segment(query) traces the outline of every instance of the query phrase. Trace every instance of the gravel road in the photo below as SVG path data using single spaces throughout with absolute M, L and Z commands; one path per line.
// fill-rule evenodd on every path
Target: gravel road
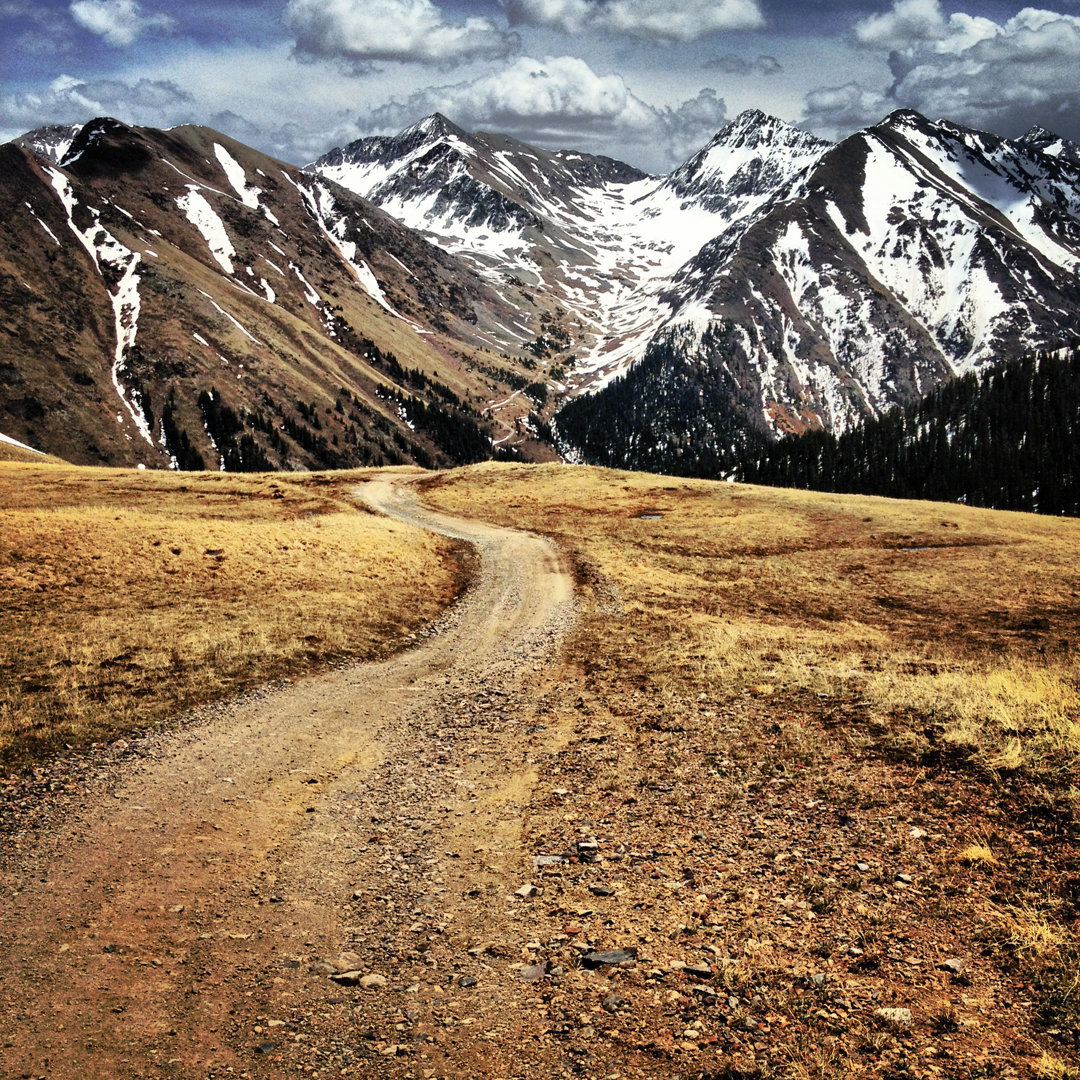
M 253 1075 L 387 1075 L 385 1045 L 370 1065 L 356 1048 L 354 985 L 368 975 L 359 993 L 407 992 L 431 964 L 432 943 L 455 941 L 454 956 L 482 937 L 494 897 L 503 910 L 531 867 L 519 844 L 520 810 L 538 779 L 530 764 L 530 742 L 558 743 L 559 724 L 526 733 L 523 721 L 558 696 L 559 643 L 574 621 L 573 585 L 566 560 L 547 539 L 451 518 L 423 509 L 406 481 L 375 481 L 358 490 L 357 497 L 382 513 L 470 541 L 480 556 L 475 583 L 424 642 L 386 662 L 353 666 L 209 709 L 178 734 L 160 737 L 143 755 L 127 761 L 111 790 L 81 800 L 0 866 L 0 1006 L 3 1010 L 0 1076 L 61 1078 Z M 448 983 L 461 976 L 443 968 L 431 979 Z

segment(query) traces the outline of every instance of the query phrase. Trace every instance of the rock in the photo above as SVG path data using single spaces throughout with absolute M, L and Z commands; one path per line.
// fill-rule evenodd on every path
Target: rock
M 602 1000 L 602 1008 L 606 1011 L 613 1014 L 618 1012 L 627 1005 L 627 1000 L 615 993 L 610 993 Z
M 870 869 L 870 864 L 861 861 L 856 863 L 856 869 L 861 873 L 867 873 Z
M 914 839 L 919 839 L 924 838 L 928 835 L 926 831 L 918 827 L 912 826 L 909 831 L 909 836 Z
M 335 971 L 340 972 L 352 971 L 362 967 L 363 961 L 361 957 L 354 952 L 347 951 L 339 954 L 333 961 Z
M 949 958 L 940 964 L 939 968 L 947 971 L 956 976 L 963 975 L 966 971 L 966 965 L 962 959 L 956 958 Z
M 729 1009 L 734 1010 L 739 1008 L 740 1002 L 739 998 L 731 994 L 727 999 L 727 1004 Z
M 702 979 L 711 979 L 714 973 L 711 967 L 707 965 L 684 965 L 682 970 L 685 974 Z
M 913 879 L 912 876 L 905 873 L 898 873 L 895 877 L 895 881 L 905 885 L 909 885 L 913 883 Z
M 463 988 L 470 988 L 476 986 L 478 983 L 478 978 L 471 976 L 462 976 L 458 981 L 459 986 Z
M 260 1043 L 256 1046 L 254 1051 L 256 1055 L 265 1055 L 271 1053 L 278 1048 L 276 1043 L 267 1041 Z
M 705 1003 L 714 1003 L 718 998 L 716 990 L 704 985 L 698 984 L 691 987 L 691 992 Z
M 538 895 L 540 891 L 538 887 L 531 883 L 527 883 L 516 890 L 515 895 L 523 899 L 530 899 Z
M 542 979 L 545 974 L 545 965 L 541 964 L 527 965 L 521 969 L 520 976 L 522 980 L 528 983 L 535 983 Z
M 370 989 L 385 987 L 388 981 L 386 976 L 376 973 L 370 973 L 360 978 L 358 984 L 361 988 Z
M 533 857 L 534 866 L 538 869 L 548 866 L 564 864 L 567 858 L 563 855 L 537 855 Z
M 607 886 L 596 885 L 592 885 L 588 887 L 591 894 L 598 897 L 609 897 L 615 895 L 615 890 Z
M 913 1014 L 909 1008 L 895 1008 L 883 1007 L 875 1010 L 874 1015 L 890 1023 L 900 1026 L 911 1026 L 913 1022 Z
M 603 951 L 591 951 L 584 954 L 582 958 L 583 965 L 588 968 L 594 968 L 606 965 L 616 965 L 636 960 L 638 950 L 634 947 Z

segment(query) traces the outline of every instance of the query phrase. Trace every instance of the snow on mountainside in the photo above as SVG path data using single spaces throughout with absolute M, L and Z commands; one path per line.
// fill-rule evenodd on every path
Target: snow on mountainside
M 506 325 L 530 307 L 513 289 L 499 296 L 465 266 L 345 189 L 261 154 L 206 128 L 184 127 L 161 133 L 102 118 L 80 128 L 63 154 L 55 132 L 34 132 L 0 148 L 0 327 L 5 345 L 0 361 L 0 428 L 13 437 L 76 462 L 241 469 L 339 466 L 381 462 L 457 463 L 490 457 L 493 442 L 515 436 L 515 413 L 485 418 L 483 409 L 533 378 L 526 366 L 485 359 Z
M 500 136 L 466 133 L 439 115 L 429 117 L 395 137 L 369 137 L 329 153 L 308 168 L 366 197 L 409 226 L 424 232 L 451 252 L 467 258 L 496 285 L 513 278 L 540 290 L 567 314 L 563 326 L 576 360 L 569 384 L 576 390 L 595 387 L 622 371 L 638 357 L 672 309 L 661 300 L 674 272 L 699 250 L 704 239 L 735 230 L 781 185 L 817 158 L 828 145 L 759 112 L 747 112 L 723 129 L 705 149 L 668 178 L 650 177 L 616 161 L 568 151 L 552 153 Z
M 15 140 L 15 144 L 22 146 L 39 156 L 55 163 L 59 163 L 67 153 L 83 125 L 49 125 L 30 132 Z

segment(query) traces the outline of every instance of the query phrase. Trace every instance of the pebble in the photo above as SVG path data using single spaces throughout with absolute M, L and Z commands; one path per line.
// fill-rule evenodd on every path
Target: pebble
M 637 949 L 632 947 L 620 949 L 601 951 L 591 951 L 584 954 L 582 958 L 583 965 L 588 968 L 593 968 L 605 965 L 612 966 L 636 960 L 637 954 Z
M 515 895 L 523 899 L 530 899 L 538 895 L 540 890 L 537 886 L 531 883 L 527 883 L 515 891 Z
M 891 1023 L 901 1026 L 911 1026 L 913 1022 L 913 1015 L 910 1009 L 902 1007 L 897 1008 L 883 1007 L 875 1010 L 874 1015 Z

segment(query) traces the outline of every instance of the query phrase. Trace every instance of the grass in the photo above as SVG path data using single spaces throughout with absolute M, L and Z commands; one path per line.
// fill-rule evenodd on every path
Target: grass
M 726 978 L 767 989 L 776 1009 L 801 1009 L 786 964 L 832 970 L 825 997 L 842 984 L 854 1000 L 833 1046 L 807 1037 L 802 1022 L 778 1036 L 777 1076 L 888 1075 L 912 1036 L 943 1041 L 950 1054 L 981 1052 L 987 1044 L 1029 1058 L 1035 1032 L 1059 1041 L 1064 1057 L 1048 1058 L 1045 1075 L 1075 1076 L 1073 1032 L 1080 1026 L 1080 981 L 1073 896 L 1080 754 L 1080 563 L 1080 522 L 948 505 L 702 482 L 593 469 L 481 465 L 424 481 L 428 499 L 451 512 L 472 513 L 553 536 L 574 557 L 585 614 L 570 654 L 580 659 L 586 704 L 600 714 L 610 709 L 625 728 L 619 799 L 628 817 L 650 789 L 633 771 L 663 784 L 642 814 L 676 828 L 742 830 L 762 813 L 796 837 L 720 861 L 710 888 L 723 899 L 727 937 L 722 951 L 741 960 Z M 1016 1007 L 1007 1026 L 958 992 L 960 985 L 988 994 L 988 960 L 946 985 L 927 958 L 938 956 L 993 957 L 996 999 Z M 879 1004 L 916 1005 L 913 1033 L 878 1029 L 872 1016 Z M 791 928 L 779 928 L 768 905 L 769 880 L 794 903 Z M 828 872 L 829 855 L 862 852 L 870 870 Z M 818 798 L 830 807 L 820 843 L 798 807 L 813 808 Z M 914 875 L 911 889 L 899 890 L 892 874 L 902 866 Z M 858 957 L 836 950 L 841 937 L 859 947 Z M 799 872 L 803 855 L 816 857 L 815 869 Z M 1020 1017 L 1028 1042 L 1016 1043 Z M 981 1075 L 982 1057 L 965 1075 Z M 924 966 L 907 968 L 912 952 Z
M 0 499 L 5 523 L 0 536 L 0 763 L 10 767 L 62 746 L 110 739 L 202 702 L 345 657 L 375 657 L 396 647 L 421 624 L 433 619 L 459 588 L 459 571 L 450 542 L 356 509 L 346 498 L 359 473 L 330 476 L 177 474 L 0 463 Z
M 1080 660 L 1075 632 L 1080 605 L 1080 522 L 948 505 L 681 480 L 603 470 L 486 465 L 452 474 L 429 485 L 431 499 L 461 513 L 482 504 L 486 517 L 551 534 L 576 554 L 584 592 L 610 611 L 613 597 L 635 629 L 629 637 L 617 619 L 598 618 L 591 630 L 617 662 L 673 694 L 704 692 L 719 699 L 749 695 L 790 700 L 798 695 L 855 707 L 862 727 L 886 731 L 897 749 L 913 754 L 936 750 L 967 757 L 989 770 L 1071 774 L 1080 760 Z

